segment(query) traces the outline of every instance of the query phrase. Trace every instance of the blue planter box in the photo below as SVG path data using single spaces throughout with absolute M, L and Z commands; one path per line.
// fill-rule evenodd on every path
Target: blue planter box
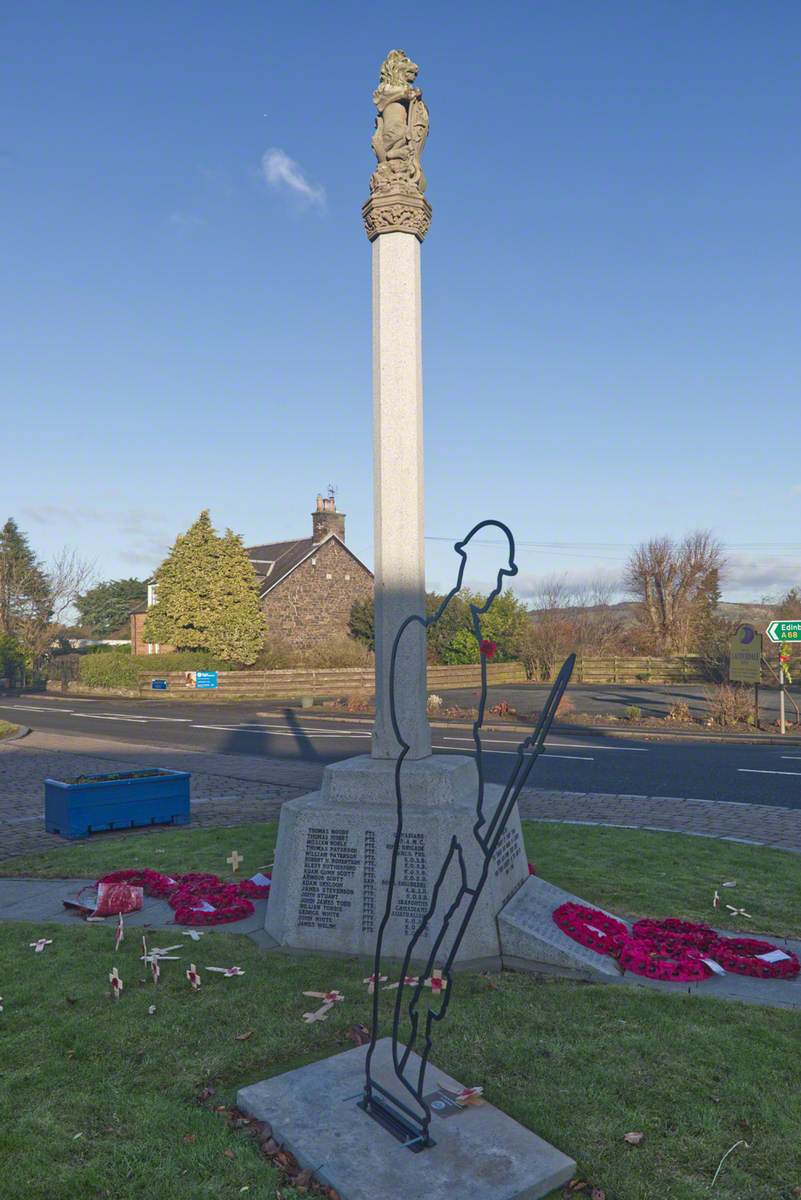
M 190 820 L 190 773 L 159 768 L 158 775 L 136 778 L 107 779 L 89 776 L 82 783 L 67 783 L 45 778 L 45 825 L 47 831 L 69 838 L 85 837 L 93 832 L 159 824 L 188 824 Z

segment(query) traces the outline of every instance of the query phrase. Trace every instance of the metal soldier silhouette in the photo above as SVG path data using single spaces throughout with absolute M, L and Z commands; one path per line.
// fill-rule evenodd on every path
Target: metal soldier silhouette
M 508 549 L 508 562 L 497 571 L 496 584 L 482 604 L 469 603 L 472 631 L 479 649 L 481 685 L 477 716 L 473 726 L 478 784 L 472 836 L 480 852 L 478 873 L 471 880 L 462 843 L 454 835 L 432 890 L 429 907 L 409 940 L 396 985 L 392 1035 L 392 1062 L 397 1081 L 407 1096 L 403 1099 L 384 1088 L 372 1077 L 371 1064 L 378 1036 L 380 988 L 373 992 L 371 1040 L 367 1055 L 365 1088 L 361 1106 L 415 1152 L 432 1144 L 429 1131 L 432 1111 L 424 1098 L 424 1084 L 435 1024 L 446 1016 L 452 992 L 451 968 L 488 876 L 492 858 L 521 791 L 540 752 L 573 669 L 575 654 L 565 661 L 533 733 L 520 743 L 509 778 L 491 817 L 484 812 L 485 789 L 481 737 L 487 694 L 487 645 L 482 637 L 481 620 L 502 590 L 506 578 L 517 574 L 513 534 L 504 523 L 488 519 L 475 525 L 454 548 L 461 560 L 455 585 L 430 617 L 410 616 L 401 624 L 393 643 L 390 667 L 390 713 L 394 732 L 401 749 L 395 764 L 396 826 L 384 912 L 377 935 L 373 972 L 379 979 L 384 932 L 391 917 L 404 822 L 403 799 L 403 763 L 410 748 L 399 725 L 395 692 L 396 664 L 401 653 L 404 630 L 416 622 L 427 628 L 436 623 L 462 588 L 467 559 L 467 546 L 481 531 L 494 530 L 503 533 Z M 425 966 L 416 981 L 410 982 L 410 966 L 417 944 L 427 931 L 432 940 Z M 454 868 L 458 885 L 454 896 L 433 926 L 444 882 Z M 419 1054 L 419 1068 L 409 1066 L 413 1050 Z M 440 978 L 434 975 L 440 953 L 444 954 Z M 446 953 L 443 943 L 451 937 Z

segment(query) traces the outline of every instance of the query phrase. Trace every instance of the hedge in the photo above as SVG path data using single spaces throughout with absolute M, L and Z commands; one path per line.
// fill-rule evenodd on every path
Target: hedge
M 151 656 L 133 656 L 127 652 L 113 652 L 83 656 L 80 663 L 79 680 L 88 686 L 128 689 L 137 689 L 140 677 L 149 672 L 155 676 L 170 671 L 205 670 L 232 670 L 232 664 L 219 659 L 205 651 L 192 652 L 187 651 Z

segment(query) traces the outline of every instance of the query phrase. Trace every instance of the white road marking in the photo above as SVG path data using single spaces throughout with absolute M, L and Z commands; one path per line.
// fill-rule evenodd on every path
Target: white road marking
M 339 731 L 321 733 L 315 730 L 304 730 L 300 727 L 297 731 L 281 730 L 275 731 L 270 735 L 297 739 L 298 733 L 308 737 L 323 738 L 348 738 L 352 739 L 369 738 L 370 733 L 355 733 L 348 731 L 337 732 Z M 262 729 L 255 729 L 238 726 L 201 724 L 192 724 L 193 728 L 218 730 L 248 734 L 255 736 L 263 736 L 266 731 Z
M 627 752 L 625 751 L 648 753 L 649 749 L 641 748 L 601 746 L 593 744 L 558 742 L 546 742 L 546 747 L 560 748 L 577 748 L 596 751 Z M 492 744 L 520 745 L 523 739 L 512 739 L 496 738 L 485 734 L 483 744 L 488 745 L 492 737 Z M 445 735 L 443 741 L 468 741 L 473 742 L 473 738 L 458 738 Z
M 583 756 L 565 755 L 545 752 L 539 755 L 539 757 L 546 758 L 553 758 L 566 759 L 574 761 L 595 761 L 591 756 Z M 517 751 L 509 751 L 501 750 L 493 751 L 493 744 L 485 741 L 483 747 L 486 752 L 492 752 L 505 755 L 515 755 Z M 442 740 L 453 742 L 465 742 L 469 744 L 474 745 L 473 739 L 468 738 L 450 737 L 446 737 Z
M 46 707 L 37 706 L 15 705 L 0 705 L 0 709 L 11 709 L 25 711 L 38 711 L 42 712 L 53 711 Z M 65 710 L 59 710 L 63 712 Z
M 801 772 L 795 771 L 787 771 L 758 769 L 737 768 L 738 772 L 743 773 L 754 773 L 769 774 L 791 776 L 801 776 Z
M 190 718 L 185 718 L 165 717 L 137 714 L 132 714 L 132 716 L 145 720 L 150 721 L 177 722 L 182 723 L 191 723 L 192 719 Z M 72 714 L 75 715 L 86 715 L 84 714 Z
M 147 718 L 137 717 L 125 717 L 108 714 L 86 713 L 80 715 L 87 719 L 97 719 L 138 723 L 147 723 Z M 67 714 L 70 715 L 79 715 L 77 714 Z

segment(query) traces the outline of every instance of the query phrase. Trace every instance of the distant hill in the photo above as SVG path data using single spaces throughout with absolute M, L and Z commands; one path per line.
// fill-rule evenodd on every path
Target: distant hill
M 640 606 L 634 601 L 621 601 L 607 606 L 573 606 L 554 609 L 554 613 L 562 615 L 567 619 L 573 619 L 585 615 L 591 619 L 594 613 L 613 613 L 624 627 L 634 626 L 638 624 L 637 613 Z M 721 601 L 717 610 L 729 620 L 749 621 L 759 626 L 764 626 L 774 618 L 775 606 L 756 602 L 733 602 Z

